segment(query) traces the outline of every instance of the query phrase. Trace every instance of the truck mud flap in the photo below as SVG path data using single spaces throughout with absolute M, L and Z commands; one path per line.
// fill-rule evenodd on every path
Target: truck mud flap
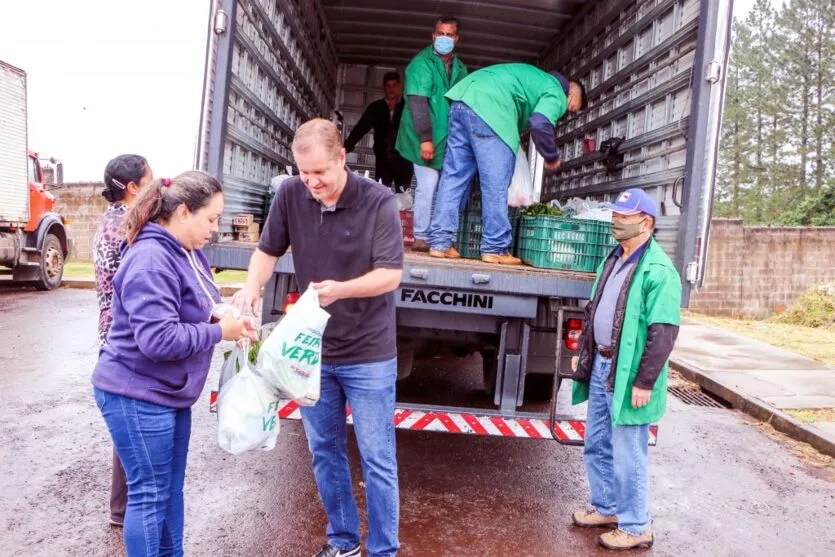
M 395 408 L 394 422 L 397 429 L 416 431 L 516 438 L 555 440 L 561 444 L 575 446 L 583 446 L 585 437 L 585 424 L 584 420 L 568 419 L 558 419 L 553 422 L 553 429 L 547 416 L 543 414 L 522 414 L 512 417 L 506 417 L 484 409 L 470 409 L 435 407 L 407 404 L 401 404 Z M 301 420 L 299 405 L 289 400 L 280 400 L 277 414 L 280 419 Z M 658 427 L 653 424 L 650 428 L 649 446 L 653 446 L 657 444 Z M 210 412 L 216 412 L 217 391 L 212 391 L 210 399 Z M 347 408 L 347 424 L 354 424 L 350 409 Z

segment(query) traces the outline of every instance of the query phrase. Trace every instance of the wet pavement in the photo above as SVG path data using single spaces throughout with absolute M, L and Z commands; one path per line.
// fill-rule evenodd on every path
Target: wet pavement
M 89 378 L 97 355 L 95 293 L 63 289 L 52 293 L 0 289 L 0 338 L 3 366 L 0 412 L 1 469 L 0 482 L 0 554 L 26 556 L 55 555 L 122 556 L 120 533 L 107 524 L 111 448 L 105 426 L 92 400 Z M 835 546 L 835 483 L 750 425 L 744 416 L 731 410 L 690 407 L 671 397 L 669 413 L 662 422 L 658 447 L 651 450 L 651 503 L 656 541 L 654 549 L 630 555 L 830 556 Z M 517 440 L 402 431 L 397 432 L 402 497 L 401 556 L 575 556 L 608 554 L 596 547 L 594 531 L 579 530 L 568 525 L 571 511 L 582 506 L 586 495 L 581 449 L 562 447 L 551 441 Z M 325 523 L 313 480 L 304 435 L 299 422 L 284 422 L 275 451 L 232 457 L 216 446 L 215 416 L 208 413 L 208 391 L 196 406 L 186 489 L 186 554 L 200 556 L 310 556 L 322 543 Z M 433 361 L 424 364 L 405 387 L 429 384 L 462 385 L 462 395 L 475 399 L 480 369 L 477 358 L 449 362 Z M 351 454 L 356 490 L 363 505 L 356 450 Z M 208 383 L 216 382 L 216 368 Z

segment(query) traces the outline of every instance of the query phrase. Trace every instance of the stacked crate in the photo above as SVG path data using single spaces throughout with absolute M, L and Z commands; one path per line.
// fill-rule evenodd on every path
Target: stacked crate
M 259 241 L 260 231 L 260 225 L 254 221 L 254 215 L 250 214 L 238 214 L 233 217 L 233 226 L 235 237 L 238 241 L 246 243 L 256 243 Z

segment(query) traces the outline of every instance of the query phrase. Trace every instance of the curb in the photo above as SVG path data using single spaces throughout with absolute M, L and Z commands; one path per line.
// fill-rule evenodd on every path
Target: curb
M 62 279 L 61 287 L 67 288 L 87 290 L 95 290 L 95 279 Z M 236 284 L 229 285 L 220 285 L 220 293 L 222 297 L 231 297 L 238 291 L 241 289 L 242 285 Z
M 805 442 L 820 452 L 829 456 L 835 458 L 835 442 L 817 433 L 799 421 L 775 408 L 760 401 L 732 387 L 723 384 L 709 377 L 700 369 L 680 361 L 673 357 L 670 361 L 670 367 L 678 372 L 687 379 L 697 384 L 702 388 L 730 403 L 733 408 L 742 411 L 758 420 L 769 424 L 779 431 L 798 441 Z

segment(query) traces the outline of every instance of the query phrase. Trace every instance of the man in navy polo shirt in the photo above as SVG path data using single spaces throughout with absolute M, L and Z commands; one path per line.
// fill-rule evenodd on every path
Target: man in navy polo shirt
M 318 292 L 321 304 L 331 315 L 323 339 L 321 394 L 316 406 L 302 408 L 302 419 L 313 457 L 314 475 L 328 520 L 327 543 L 315 557 L 360 557 L 359 516 L 353 493 L 347 453 L 346 401 L 351 407 L 366 487 L 369 531 L 366 548 L 369 557 L 394 557 L 399 547 L 399 497 L 394 428 L 396 361 L 395 295 L 402 277 L 403 257 L 402 235 L 396 199 L 388 188 L 350 172 L 345 165 L 346 153 L 337 127 L 327 120 L 316 119 L 303 124 L 296 132 L 291 149 L 301 176 L 286 180 L 276 194 L 258 246 L 250 262 L 247 280 L 234 302 L 257 313 L 261 287 L 270 279 L 278 259 L 292 244 L 292 256 L 300 292 L 312 285 Z

